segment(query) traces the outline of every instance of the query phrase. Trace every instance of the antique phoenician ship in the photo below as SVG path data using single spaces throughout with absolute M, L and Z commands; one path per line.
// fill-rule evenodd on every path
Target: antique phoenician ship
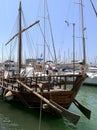
M 83 82 L 86 78 L 87 76 L 84 72 L 77 74 L 74 73 L 70 74 L 58 74 L 52 71 L 52 74 L 48 74 L 47 72 L 43 75 L 34 75 L 30 77 L 31 76 L 24 76 L 20 74 L 21 70 L 21 61 L 22 55 L 21 57 L 22 47 L 22 43 L 21 36 L 24 31 L 35 25 L 39 23 L 39 21 L 37 21 L 30 26 L 25 29 L 22 30 L 21 25 L 21 10 L 22 10 L 21 6 L 21 2 L 20 1 L 19 10 L 19 31 L 7 44 L 13 39 L 17 36 L 19 37 L 19 50 L 18 73 L 10 75 L 9 74 L 7 69 L 4 70 L 3 76 L 1 76 L 0 81 L 0 94 L 4 101 L 11 102 L 21 103 L 27 107 L 30 108 L 32 107 L 37 108 L 44 110 L 53 114 L 57 114 L 62 116 L 64 117 L 71 122 L 75 124 L 76 124 L 80 117 L 80 116 L 68 110 L 71 104 L 74 103 L 87 118 L 90 119 L 90 114 L 91 114 L 90 110 L 89 110 L 80 104 L 75 98 Z

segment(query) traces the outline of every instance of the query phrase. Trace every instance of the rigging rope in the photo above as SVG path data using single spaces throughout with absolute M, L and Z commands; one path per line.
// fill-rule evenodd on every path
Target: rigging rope
M 41 125 L 42 115 L 42 99 L 40 99 L 40 110 L 39 123 L 39 130 L 41 129 Z M 42 96 L 42 92 L 41 90 L 41 94 Z
M 28 43 L 27 41 L 28 45 L 27 43 L 28 50 L 31 50 L 29 51 L 28 51 L 31 58 L 32 57 L 33 57 L 34 54 L 33 53 L 34 51 L 32 50 L 35 50 L 35 54 L 37 52 L 35 47 L 34 40 L 33 42 L 31 35 L 30 37 L 30 33 L 28 32 L 29 31 L 25 32 L 26 36 Z M 23 18 L 24 26 L 26 27 L 27 26 L 26 21 L 24 16 L 24 12 L 23 14 Z M 32 46 L 33 43 L 33 47 Z M 32 48 L 34 47 L 34 49 Z M 29 43 L 30 43 L 30 44 L 29 45 Z M 31 45 L 31 43 L 32 43 L 32 44 Z
M 54 59 L 51 52 L 46 40 L 45 38 L 45 42 L 48 48 L 50 54 L 53 60 L 54 60 Z M 40 25 L 39 23 L 39 27 L 43 37 L 44 37 L 43 31 L 42 30 Z

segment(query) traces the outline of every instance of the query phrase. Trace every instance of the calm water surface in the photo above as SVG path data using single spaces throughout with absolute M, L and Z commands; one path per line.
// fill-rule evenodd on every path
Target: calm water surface
M 86 119 L 82 113 L 78 110 L 74 104 L 71 105 L 70 110 L 74 112 L 75 112 L 81 116 L 81 117 L 77 125 L 75 126 L 69 123 L 65 120 L 52 117 L 50 115 L 46 115 L 43 113 L 42 112 L 42 117 L 40 130 L 97 130 L 97 87 L 89 86 L 82 86 L 76 98 L 77 98 L 78 101 L 89 108 L 92 112 L 91 118 L 90 120 Z M 0 99 L 0 130 L 39 130 L 39 112 L 34 110 L 29 111 L 28 109 L 22 109 L 18 107 L 10 105 L 11 104 L 6 103 Z

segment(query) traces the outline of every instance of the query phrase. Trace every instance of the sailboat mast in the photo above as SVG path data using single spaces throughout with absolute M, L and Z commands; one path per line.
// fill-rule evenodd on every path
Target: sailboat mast
M 55 48 L 53 35 L 51 23 L 50 18 L 48 7 L 48 5 L 47 0 L 46 0 L 47 10 L 49 22 L 51 35 L 53 48 L 54 52 L 54 60 L 55 66 L 57 63 L 56 52 Z
M 80 0 L 81 10 L 81 15 L 82 27 L 82 38 L 83 50 L 83 65 L 86 65 L 86 56 L 85 43 L 85 38 L 84 33 L 85 29 L 84 25 L 83 12 L 83 4 L 82 0 Z
M 18 51 L 18 60 L 19 70 L 19 74 L 20 72 L 21 67 L 21 63 L 22 57 L 21 59 L 22 53 L 22 35 L 23 34 L 19 33 L 18 38 L 18 45 L 19 43 L 18 48 L 19 46 Z M 19 10 L 19 31 L 20 33 L 22 28 L 21 25 L 22 21 L 21 18 L 21 12 L 22 10 L 21 3 L 20 1 Z
M 46 43 L 45 36 L 46 38 L 45 33 L 45 14 L 46 16 L 45 10 L 46 12 L 45 7 L 46 5 L 45 0 L 44 1 L 44 45 L 43 56 L 44 60 L 43 67 L 43 71 L 45 71 L 45 66 L 46 56 L 45 58 L 46 50 Z

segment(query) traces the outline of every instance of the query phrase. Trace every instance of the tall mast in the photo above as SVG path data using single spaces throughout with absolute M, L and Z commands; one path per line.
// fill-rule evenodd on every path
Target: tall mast
M 19 70 L 19 74 L 20 72 L 21 66 L 22 58 L 21 60 L 22 52 L 22 35 L 23 34 L 19 33 L 18 38 L 18 43 L 19 41 L 18 45 L 19 43 L 18 48 L 18 55 L 19 53 L 18 58 L 19 62 L 18 60 Z M 21 26 L 22 21 L 21 18 L 21 12 L 22 10 L 21 3 L 20 1 L 19 10 L 19 32 L 21 32 L 22 27 Z
M 53 35 L 51 23 L 49 13 L 47 0 L 46 0 L 47 10 L 49 22 L 51 34 L 52 42 L 54 53 L 54 63 L 57 64 L 56 52 L 55 48 Z
M 22 8 L 21 3 L 20 1 L 18 12 L 19 10 L 19 17 L 18 26 L 19 24 L 18 29 L 18 33 L 15 34 L 9 41 L 5 43 L 5 45 L 9 44 L 14 38 L 18 36 L 18 65 L 19 73 L 20 73 L 22 61 L 22 33 L 24 32 L 33 26 L 39 23 L 41 21 L 38 20 L 29 26 L 23 29 L 22 28 Z M 3 59 L 3 58 L 2 57 L 2 59 Z
M 45 49 L 46 49 L 45 40 L 45 0 L 44 0 L 44 63 L 43 68 L 45 71 L 45 59 L 46 61 L 45 57 L 46 59 L 45 54 L 46 50 Z
M 83 65 L 86 65 L 86 56 L 85 43 L 85 38 L 84 33 L 85 29 L 84 25 L 83 12 L 83 4 L 82 0 L 80 0 L 80 3 L 81 7 L 80 5 L 81 11 L 81 15 L 82 27 L 82 38 L 83 50 Z

